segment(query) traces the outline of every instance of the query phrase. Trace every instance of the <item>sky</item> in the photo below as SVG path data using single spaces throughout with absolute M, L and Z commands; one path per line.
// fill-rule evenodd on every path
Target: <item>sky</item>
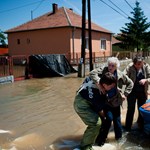
M 58 4 L 58 7 L 61 7 L 72 8 L 74 12 L 82 16 L 82 0 L 0 0 L 0 30 L 3 31 L 13 28 L 29 21 L 30 21 L 32 17 L 33 19 L 42 15 L 43 15 L 48 12 L 52 11 L 52 4 L 54 3 Z M 133 9 L 135 6 L 135 2 L 136 0 L 91 0 L 91 21 L 108 30 L 115 34 L 119 33 L 121 28 L 125 27 L 125 23 L 129 23 L 128 16 L 132 17 L 132 13 Z M 145 17 L 148 17 L 147 22 L 150 22 L 150 0 L 138 0 L 140 2 L 140 6 L 142 10 L 144 13 Z

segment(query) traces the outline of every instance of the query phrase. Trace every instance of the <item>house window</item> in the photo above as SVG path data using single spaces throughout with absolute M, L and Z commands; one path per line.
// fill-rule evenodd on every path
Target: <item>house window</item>
M 20 39 L 17 39 L 17 44 L 20 44 Z
M 101 39 L 100 42 L 100 46 L 102 50 L 106 50 L 106 39 Z

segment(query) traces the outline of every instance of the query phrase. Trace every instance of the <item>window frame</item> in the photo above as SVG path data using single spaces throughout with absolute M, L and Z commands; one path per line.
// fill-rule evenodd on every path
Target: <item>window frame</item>
M 20 45 L 21 43 L 20 39 L 17 39 L 17 44 Z
M 107 40 L 105 38 L 101 38 L 100 41 L 100 49 L 102 50 L 106 50 L 106 44 Z

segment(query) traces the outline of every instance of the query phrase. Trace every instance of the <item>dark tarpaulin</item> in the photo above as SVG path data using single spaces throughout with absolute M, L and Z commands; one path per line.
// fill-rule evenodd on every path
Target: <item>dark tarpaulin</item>
M 33 77 L 54 77 L 63 76 L 68 74 L 77 72 L 70 64 L 64 55 L 54 54 L 49 54 L 47 55 L 33 55 L 29 56 L 29 73 L 33 75 Z

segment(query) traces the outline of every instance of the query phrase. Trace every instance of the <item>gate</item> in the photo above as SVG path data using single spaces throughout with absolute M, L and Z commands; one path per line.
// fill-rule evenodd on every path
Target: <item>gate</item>
M 26 78 L 26 70 L 28 62 L 28 56 L 22 55 L 20 56 L 0 56 L 0 77 L 4 77 L 6 76 L 13 75 L 15 80 L 24 79 Z

